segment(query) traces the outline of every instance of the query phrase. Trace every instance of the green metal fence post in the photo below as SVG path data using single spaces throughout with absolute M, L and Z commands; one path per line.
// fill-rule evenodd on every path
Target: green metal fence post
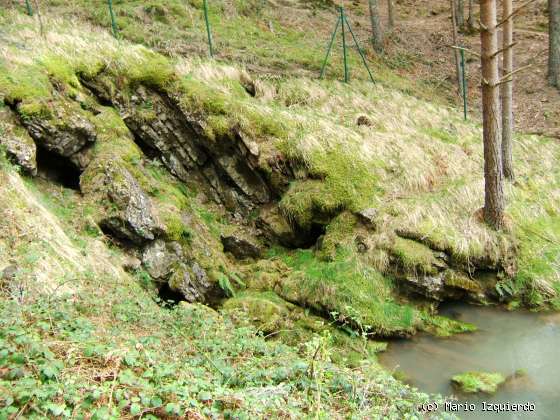
M 344 22 L 345 18 L 344 15 L 344 11 L 343 7 L 340 7 L 340 20 L 342 23 L 342 32 L 343 50 L 344 72 L 344 80 L 347 84 L 349 81 L 349 76 L 347 58 L 346 40 Z
M 357 49 L 361 57 L 363 63 L 369 75 L 371 81 L 375 84 L 375 81 L 370 70 L 365 57 L 353 32 L 346 16 L 344 18 L 346 24 L 353 39 Z
M 325 70 L 328 60 L 336 35 L 340 22 L 340 17 L 338 17 L 337 20 L 334 31 L 333 31 L 326 55 L 321 68 L 320 79 L 322 79 L 324 75 Z
M 464 114 L 464 118 L 466 121 L 467 117 L 467 92 L 466 77 L 465 64 L 464 49 L 460 49 L 461 61 L 462 86 L 463 100 Z
M 207 0 L 204 0 L 203 4 L 204 6 L 204 14 L 207 33 L 209 48 L 209 53 L 211 58 L 213 58 L 214 54 L 213 49 L 212 38 L 210 24 L 209 19 L 209 15 L 208 4 Z
M 29 16 L 33 16 L 33 10 L 31 5 L 29 1 L 30 0 L 27 0 L 25 1 L 26 5 L 27 12 Z
M 116 39 L 118 36 L 118 31 L 114 13 L 112 5 L 112 0 L 108 0 L 108 5 L 111 21 L 113 35 Z

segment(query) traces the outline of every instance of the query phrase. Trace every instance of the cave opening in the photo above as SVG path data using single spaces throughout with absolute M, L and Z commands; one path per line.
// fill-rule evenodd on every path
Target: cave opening
M 179 292 L 175 291 L 171 289 L 168 283 L 165 283 L 158 289 L 159 305 L 166 308 L 170 308 L 174 307 L 180 303 L 180 302 L 185 300 L 183 295 Z
M 69 158 L 61 156 L 43 147 L 38 147 L 36 156 L 37 166 L 37 172 L 38 176 L 49 181 L 67 188 L 79 191 L 80 189 L 80 179 L 81 171 L 71 162 Z

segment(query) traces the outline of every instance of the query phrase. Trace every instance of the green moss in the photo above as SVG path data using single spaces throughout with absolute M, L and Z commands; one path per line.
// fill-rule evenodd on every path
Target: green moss
M 288 190 L 283 196 L 279 205 L 280 209 L 287 219 L 293 222 L 303 229 L 310 229 L 313 224 L 325 224 L 338 212 L 344 208 L 344 203 L 334 196 L 330 194 L 325 183 L 317 180 L 294 181 Z
M 400 265 L 408 272 L 424 274 L 436 274 L 437 268 L 433 265 L 437 263 L 437 261 L 431 249 L 424 245 L 412 240 L 396 237 L 390 251 L 397 259 Z
M 67 86 L 74 88 L 80 88 L 80 83 L 75 73 L 75 72 L 67 58 L 53 55 L 49 55 L 40 60 L 41 65 L 45 68 L 51 78 Z
M 477 293 L 482 292 L 482 288 L 479 283 L 471 279 L 467 275 L 451 270 L 446 270 L 444 278 L 444 284 L 447 286 L 456 287 L 460 289 L 466 290 L 470 292 Z
M 334 260 L 339 249 L 344 246 L 348 247 L 352 246 L 353 237 L 352 233 L 353 233 L 357 222 L 355 217 L 349 212 L 343 212 L 334 218 L 328 225 L 322 241 L 321 247 L 317 254 L 318 257 L 324 260 L 329 261 Z
M 410 306 L 397 303 L 392 296 L 393 285 L 390 280 L 368 267 L 361 265 L 353 254 L 344 249 L 340 249 L 334 261 L 330 262 L 321 261 L 314 256 L 312 251 L 304 250 L 280 254 L 280 258 L 291 271 L 278 274 L 279 278 L 269 279 L 277 293 L 287 300 L 329 315 L 336 321 L 361 331 L 383 336 L 412 334 L 418 325 L 419 320 L 415 309 Z
M 473 332 L 477 330 L 477 327 L 473 324 L 460 321 L 437 315 L 430 315 L 422 311 L 423 328 L 421 329 L 439 337 L 449 337 L 456 334 Z
M 499 386 L 505 382 L 505 378 L 502 374 L 498 373 L 474 372 L 466 372 L 452 377 L 451 382 L 455 386 L 463 393 L 482 393 L 493 394 L 497 391 Z

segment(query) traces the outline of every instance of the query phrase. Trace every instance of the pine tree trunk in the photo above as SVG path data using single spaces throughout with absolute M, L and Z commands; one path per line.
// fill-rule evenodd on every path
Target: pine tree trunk
M 512 99 L 513 101 L 513 77 L 511 76 L 507 82 L 501 85 L 502 95 L 502 149 L 503 171 L 505 178 L 509 180 L 513 180 L 514 176 L 512 152 L 513 121 Z M 503 24 L 503 43 L 502 48 L 504 49 L 503 56 L 503 75 L 504 77 L 512 73 L 513 69 L 513 17 L 511 17 Z M 503 17 L 510 16 L 513 11 L 512 0 L 503 0 Z
M 474 32 L 474 4 L 473 0 L 469 0 L 469 12 L 467 22 L 469 34 Z
M 456 72 L 459 94 L 462 95 L 462 72 L 460 62 L 459 52 L 457 49 L 453 49 L 456 67 Z M 456 7 L 455 0 L 450 0 L 451 9 L 452 13 L 452 30 L 453 42 L 454 46 L 458 46 L 457 44 L 458 38 L 456 20 Z
M 481 0 L 480 4 L 481 34 L 482 93 L 483 115 L 484 165 L 485 183 L 485 190 L 484 219 L 491 226 L 496 229 L 501 229 L 504 224 L 504 200 L 502 162 L 501 155 L 500 113 L 499 89 L 498 85 L 499 77 L 497 50 L 498 46 L 496 8 L 496 0 Z
M 393 0 L 387 0 L 388 14 L 388 27 L 391 31 L 393 29 L 395 24 L 394 17 L 394 13 Z
M 457 26 L 462 29 L 464 26 L 464 0 L 457 0 L 456 19 Z
M 378 0 L 369 0 L 369 6 L 370 18 L 372 30 L 372 44 L 375 51 L 379 52 L 383 52 L 383 33 L 381 29 L 381 24 L 380 20 Z
M 548 73 L 549 84 L 558 88 L 560 88 L 560 0 L 548 0 L 549 16 L 549 50 Z

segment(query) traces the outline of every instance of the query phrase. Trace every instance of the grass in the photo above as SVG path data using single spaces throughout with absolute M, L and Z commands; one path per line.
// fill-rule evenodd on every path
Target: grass
M 556 302 L 557 278 L 553 269 L 558 258 L 554 241 L 543 240 L 541 256 L 533 257 L 524 226 L 533 223 L 544 231 L 555 226 L 558 216 L 558 205 L 547 197 L 555 197 L 557 171 L 553 163 L 559 154 L 558 145 L 549 140 L 526 136 L 518 137 L 515 154 L 518 183 L 506 187 L 514 230 L 513 234 L 493 232 L 473 216 L 482 205 L 482 152 L 479 126 L 462 120 L 459 113 L 436 104 L 432 104 L 380 85 L 374 86 L 359 80 L 349 85 L 328 81 L 319 82 L 304 78 L 277 81 L 249 76 L 244 70 L 197 59 L 170 60 L 143 47 L 117 42 L 105 33 L 93 30 L 84 38 L 62 21 L 51 25 L 48 37 L 58 41 L 56 51 L 47 50 L 42 43 L 34 43 L 29 28 L 7 34 L 13 42 L 5 55 L 2 87 L 5 98 L 21 101 L 32 108 L 52 100 L 53 88 L 46 76 L 54 77 L 70 89 L 77 89 L 76 76 L 93 77 L 99 70 L 105 68 L 101 81 L 124 93 L 140 82 L 178 95 L 185 112 L 193 112 L 202 118 L 209 141 L 225 141 L 238 130 L 251 139 L 262 157 L 259 164 L 264 173 L 273 174 L 268 160 L 279 156 L 290 161 L 300 172 L 280 202 L 285 217 L 305 230 L 315 224 L 327 226 L 336 215 L 346 210 L 354 211 L 369 207 L 378 208 L 382 216 L 381 231 L 390 236 L 394 230 L 404 230 L 422 239 L 425 244 L 448 253 L 468 271 L 482 262 L 513 275 L 516 271 L 509 261 L 520 249 L 519 272 L 516 289 L 535 296 L 522 299 L 535 302 Z M 30 63 L 12 46 L 22 42 L 34 48 L 39 59 L 37 63 Z M 533 155 L 544 147 L 548 152 L 543 163 L 547 171 L 538 170 Z M 369 117 L 372 127 L 357 126 L 356 121 L 361 114 Z M 31 84 L 9 82 L 29 73 L 26 80 L 42 85 L 37 89 Z M 249 81 L 255 86 L 255 98 L 248 94 L 243 86 Z M 30 24 L 25 16 L 12 16 L 20 27 Z M 398 258 L 414 257 L 406 253 Z
M 346 367 L 345 362 L 336 363 L 328 356 L 343 338 L 322 336 L 308 329 L 309 345 L 298 351 L 279 342 L 266 342 L 251 326 L 236 326 L 230 319 L 205 306 L 182 304 L 170 310 L 157 305 L 154 290 L 146 286 L 146 275 L 140 271 L 134 278 L 120 270 L 121 258 L 99 240 L 79 230 L 88 212 L 71 205 L 62 213 L 54 202 L 47 207 L 40 202 L 45 186 L 39 183 L 33 191 L 1 157 L 0 180 L 2 209 L 11 209 L 0 222 L 0 233 L 11 242 L 0 241 L 0 255 L 3 262 L 17 257 L 19 273 L 14 283 L 1 283 L 0 295 L 0 416 L 7 417 L 19 413 L 28 417 L 57 417 L 90 416 L 100 418 L 142 415 L 146 417 L 165 416 L 301 417 L 311 412 L 318 416 L 379 416 L 382 412 L 394 416 L 415 411 L 417 405 L 431 398 L 401 385 L 375 364 Z M 83 253 L 69 237 L 74 235 L 84 241 L 88 253 Z M 319 343 L 325 356 L 315 357 Z M 28 234 L 35 238 L 32 243 L 26 239 Z M 73 202 L 72 197 L 65 197 L 65 202 Z
M 360 265 L 353 255 L 341 248 L 333 262 L 318 261 L 310 249 L 279 254 L 279 258 L 291 271 L 286 278 L 280 278 L 274 290 L 284 299 L 315 310 L 330 317 L 341 324 L 346 324 L 357 330 L 382 336 L 393 335 L 407 335 L 413 333 L 418 324 L 417 311 L 410 306 L 397 303 L 392 294 L 392 286 L 390 281 L 374 270 Z

